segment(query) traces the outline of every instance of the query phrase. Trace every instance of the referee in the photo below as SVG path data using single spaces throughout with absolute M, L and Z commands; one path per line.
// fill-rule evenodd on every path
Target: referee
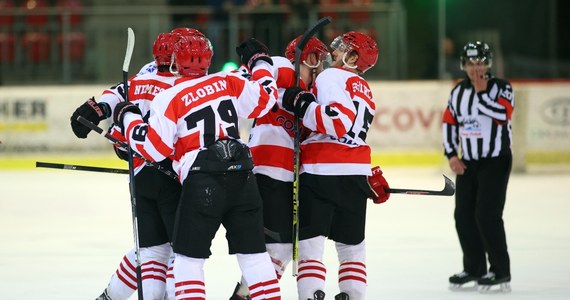
M 510 292 L 510 263 L 503 220 L 502 216 L 505 203 L 507 186 L 512 164 L 511 142 L 512 132 L 511 121 L 514 104 L 514 96 L 512 88 L 508 81 L 494 77 L 490 72 L 492 61 L 492 54 L 487 43 L 477 42 L 465 44 L 460 60 L 461 68 L 467 76 L 452 89 L 442 120 L 444 154 L 448 159 L 451 170 L 456 174 L 455 225 L 463 254 L 463 271 L 450 277 L 451 288 L 459 288 L 467 282 L 476 281 L 481 292 L 489 291 L 492 286 L 498 285 L 503 292 Z M 487 269 L 487 257 L 489 264 Z

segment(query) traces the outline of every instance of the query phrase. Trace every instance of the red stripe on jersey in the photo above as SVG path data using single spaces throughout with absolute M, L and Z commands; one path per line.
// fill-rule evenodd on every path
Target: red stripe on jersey
M 161 137 L 157 134 L 155 130 L 149 126 L 148 129 L 147 137 L 152 143 L 156 150 L 165 157 L 169 157 L 172 153 L 173 149 L 164 143 Z
M 226 79 L 231 77 L 214 76 L 204 81 L 199 82 L 193 85 L 188 86 L 177 93 L 170 102 L 166 112 L 170 113 L 166 116 L 175 123 L 180 116 L 184 116 L 192 109 L 209 101 L 218 99 L 223 96 L 226 96 L 230 91 Z
M 356 76 L 349 78 L 346 82 L 346 89 L 349 93 L 352 100 L 356 95 L 366 101 L 369 106 L 375 111 L 375 104 L 372 100 L 372 95 L 371 90 L 367 82 L 363 78 Z
M 254 162 L 254 166 L 268 166 L 277 167 L 285 169 L 289 171 L 293 171 L 294 160 L 293 153 L 293 149 L 288 148 L 279 146 L 271 145 L 261 145 L 250 148 Z
M 190 151 L 201 148 L 200 147 L 200 143 L 201 133 L 199 132 L 195 132 L 191 134 L 184 137 L 180 137 L 176 143 L 175 146 L 175 150 L 174 159 L 179 161 L 183 154 Z
M 143 99 L 152 101 L 157 94 L 162 91 L 172 86 L 171 84 L 167 83 L 154 79 L 140 80 L 142 79 L 137 79 L 130 82 L 129 91 L 129 99 L 134 99 L 139 100 Z
M 321 163 L 370 163 L 371 151 L 369 146 L 349 147 L 341 144 L 331 143 L 310 143 L 301 146 L 301 157 L 302 163 L 316 164 Z
M 315 111 L 315 115 L 316 121 L 315 119 L 316 125 L 316 131 L 320 133 L 326 133 L 326 129 L 323 122 L 322 116 L 322 112 L 323 106 L 319 105 L 318 105 Z
M 442 118 L 442 122 L 445 123 L 452 125 L 456 125 L 457 123 L 457 121 L 453 116 L 448 106 L 444 111 Z
M 333 123 L 335 130 L 336 137 L 341 137 L 345 135 L 347 131 L 351 128 L 346 128 L 344 124 L 341 119 L 342 118 L 335 118 L 334 120 L 333 118 Z M 354 123 L 355 114 L 353 111 L 339 103 L 333 103 L 329 106 L 332 107 L 337 108 L 340 112 L 341 113 L 345 115 L 350 119 L 352 125 L 353 121 Z
M 277 71 L 278 76 L 277 74 L 276 85 L 280 88 L 287 88 L 295 86 L 295 74 L 294 70 L 288 67 L 279 67 Z
M 251 79 L 255 81 L 257 81 L 264 77 L 273 77 L 271 73 L 269 70 L 261 68 L 259 68 L 255 70 L 255 71 L 252 75 Z
M 506 99 L 502 97 L 499 97 L 498 99 L 498 103 L 504 106 L 506 110 L 506 121 L 511 120 L 512 112 L 513 112 L 513 108 L 510 102 Z

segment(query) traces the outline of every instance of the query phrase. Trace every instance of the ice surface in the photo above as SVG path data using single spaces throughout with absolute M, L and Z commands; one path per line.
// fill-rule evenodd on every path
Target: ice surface
M 453 273 L 461 271 L 461 254 L 453 224 L 453 197 L 440 197 L 393 195 L 387 203 L 380 205 L 370 204 L 367 221 L 368 277 L 368 299 L 487 299 L 491 298 L 528 299 L 570 299 L 570 174 L 512 174 L 504 216 L 512 265 L 512 293 L 503 295 L 482 295 L 476 292 L 453 292 L 448 290 L 447 278 Z M 127 176 L 123 175 L 62 170 L 0 171 L 0 300 L 35 299 L 93 299 L 101 293 L 122 257 L 133 245 L 130 207 Z M 240 274 L 235 256 L 228 256 L 223 229 L 218 232 L 212 248 L 213 255 L 206 263 L 207 299 L 228 299 Z M 393 188 L 441 189 L 444 183 L 439 169 L 385 168 L 384 173 Z M 336 286 L 336 255 L 332 242 L 328 241 L 324 260 L 328 268 L 327 300 L 339 292 Z M 296 299 L 295 282 L 288 269 L 282 281 L 283 299 Z

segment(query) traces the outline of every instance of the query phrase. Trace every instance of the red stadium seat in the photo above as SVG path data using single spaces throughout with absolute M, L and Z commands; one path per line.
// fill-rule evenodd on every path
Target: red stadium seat
M 85 53 L 86 40 L 85 35 L 81 32 L 72 32 L 64 34 L 59 34 L 57 38 L 60 59 L 64 59 L 64 51 L 65 43 L 68 43 L 67 59 L 73 62 L 78 62 L 83 60 Z
M 36 29 L 46 25 L 48 21 L 48 17 L 47 14 L 42 14 L 48 6 L 46 0 L 26 0 L 22 2 L 22 7 L 26 9 L 27 13 L 25 20 L 27 26 Z
M 83 18 L 82 12 L 83 6 L 82 2 L 79 0 L 58 0 L 55 6 L 63 10 L 68 10 L 70 13 L 70 17 L 69 21 L 72 26 L 74 25 L 78 25 L 82 22 Z M 63 15 L 60 15 L 59 19 L 60 23 L 63 23 Z
M 0 33 L 0 63 L 13 63 L 14 61 L 14 56 L 15 52 L 14 49 L 15 43 L 15 39 L 14 34 L 10 33 Z
M 0 28 L 7 28 L 12 27 L 15 21 L 15 19 L 13 15 L 4 15 L 0 16 Z M 7 9 L 11 9 L 14 8 L 14 2 L 11 0 L 0 0 L 0 10 L 3 11 Z
M 26 32 L 22 37 L 22 46 L 24 50 L 27 61 L 34 63 L 42 63 L 48 61 L 50 57 L 51 43 L 50 37 L 48 33 L 34 32 Z

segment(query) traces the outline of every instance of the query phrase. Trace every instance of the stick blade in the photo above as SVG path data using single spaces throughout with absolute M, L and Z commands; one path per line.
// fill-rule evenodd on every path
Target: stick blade
M 443 190 L 442 191 L 442 195 L 452 196 L 455 192 L 455 184 L 451 179 L 446 176 L 442 174 L 445 180 L 445 186 Z
M 134 47 L 135 41 L 135 37 L 133 29 L 130 26 L 127 31 L 128 36 L 126 52 L 124 61 L 123 66 L 123 72 L 128 72 L 129 67 Z

